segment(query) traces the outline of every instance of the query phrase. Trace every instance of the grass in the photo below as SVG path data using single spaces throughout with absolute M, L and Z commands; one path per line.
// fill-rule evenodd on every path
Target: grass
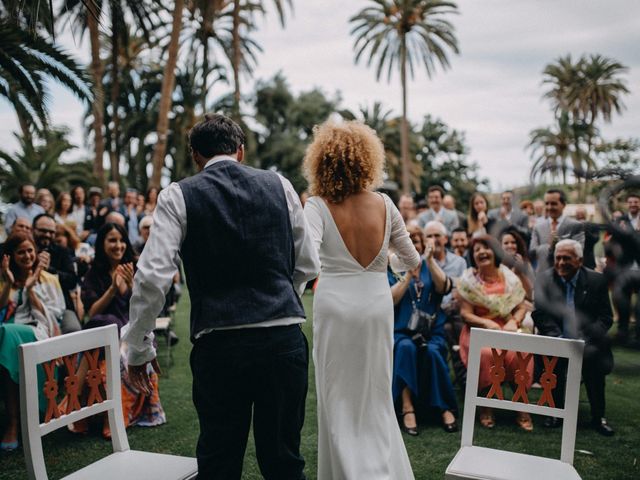
M 614 371 L 607 379 L 607 417 L 616 430 L 616 435 L 611 438 L 603 438 L 585 426 L 589 416 L 589 406 L 582 388 L 574 465 L 584 480 L 628 480 L 640 478 L 640 410 L 638 398 L 640 391 L 640 352 L 616 348 L 614 352 L 616 363 Z M 167 424 L 154 428 L 132 428 L 128 430 L 129 442 L 133 449 L 193 456 L 198 433 L 197 418 L 191 400 L 191 377 L 188 361 L 190 346 L 188 339 L 188 298 L 183 298 L 177 313 L 177 331 L 181 339 L 173 351 L 174 364 L 161 379 L 160 395 L 168 418 Z M 532 433 L 522 433 L 515 425 L 511 411 L 498 416 L 496 428 L 490 432 L 477 427 L 474 442 L 483 446 L 558 458 L 560 450 L 560 430 L 547 430 L 542 427 L 540 418 L 534 418 L 535 428 Z M 55 432 L 45 437 L 44 442 L 49 476 L 53 479 L 62 477 L 110 453 L 111 444 L 101 438 L 98 431 L 82 438 L 63 430 Z M 444 470 L 459 448 L 460 434 L 446 434 L 438 424 L 422 426 L 419 437 L 404 437 L 416 480 L 444 478 Z M 309 479 L 316 479 L 317 452 L 316 402 L 313 365 L 310 364 L 309 378 L 310 384 L 306 410 L 306 420 L 302 436 L 302 448 L 307 464 L 306 473 Z M 0 454 L 0 480 L 26 479 L 22 450 L 7 454 Z M 255 460 L 253 443 L 250 439 L 245 459 L 243 479 L 262 479 Z M 307 312 L 311 312 L 312 297 L 308 294 L 304 300 Z M 5 422 L 4 406 L 0 402 L 0 430 Z M 311 321 L 303 326 L 307 337 L 311 340 Z M 458 392 L 461 401 L 463 392 Z

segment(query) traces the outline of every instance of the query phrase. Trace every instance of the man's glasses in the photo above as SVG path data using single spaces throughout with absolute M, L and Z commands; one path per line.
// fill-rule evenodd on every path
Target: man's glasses
M 41 228 L 35 228 L 35 232 L 36 231 L 42 234 L 55 235 L 56 231 L 54 230 L 47 229 Z

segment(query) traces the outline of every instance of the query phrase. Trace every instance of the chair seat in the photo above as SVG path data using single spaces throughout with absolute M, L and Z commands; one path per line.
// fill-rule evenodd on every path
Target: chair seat
M 135 480 L 184 480 L 195 478 L 197 471 L 197 462 L 195 458 L 184 457 L 164 454 L 129 450 L 122 452 L 116 452 L 64 478 L 63 480 L 124 480 L 128 479 Z
M 171 324 L 171 317 L 159 317 L 157 318 L 156 319 L 155 326 L 155 330 L 168 330 Z
M 478 479 L 495 480 L 532 480 L 547 479 L 570 480 L 580 480 L 581 478 L 572 465 L 553 459 L 474 446 L 467 446 L 460 449 L 447 468 L 445 475 L 445 480 Z

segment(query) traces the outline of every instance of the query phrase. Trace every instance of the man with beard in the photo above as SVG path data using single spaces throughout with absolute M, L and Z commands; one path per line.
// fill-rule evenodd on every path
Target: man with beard
M 6 233 L 10 235 L 13 225 L 19 217 L 27 219 L 30 223 L 37 215 L 44 213 L 44 210 L 41 206 L 34 203 L 36 190 L 34 185 L 30 184 L 24 184 L 19 189 L 20 201 L 12 205 L 6 214 L 5 227 Z
M 77 287 L 78 279 L 73 259 L 74 253 L 69 249 L 58 246 L 53 242 L 56 231 L 56 221 L 49 215 L 44 213 L 35 217 L 33 224 L 33 234 L 38 252 L 38 262 L 43 265 L 43 269 L 52 274 L 57 275 L 64 295 L 66 309 L 60 323 L 62 334 L 81 330 L 81 325 L 75 310 L 71 294 Z

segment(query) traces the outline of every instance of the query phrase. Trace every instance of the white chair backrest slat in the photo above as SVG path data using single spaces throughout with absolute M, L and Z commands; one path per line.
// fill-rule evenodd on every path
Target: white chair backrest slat
M 20 345 L 20 404 L 23 411 L 21 416 L 23 443 L 28 476 L 32 479 L 47 480 L 47 476 L 42 447 L 42 436 L 64 426 L 95 413 L 106 411 L 108 415 L 114 451 L 125 451 L 129 449 L 123 417 L 120 385 L 120 351 L 117 327 L 113 325 L 68 334 L 36 342 Z M 105 389 L 106 401 L 55 419 L 45 424 L 40 424 L 37 368 L 39 364 L 80 352 L 90 351 L 97 348 L 104 348 L 107 371 Z
M 560 460 L 566 463 L 573 464 L 577 419 L 577 412 L 584 342 L 580 340 L 572 340 L 483 329 L 472 328 L 468 361 L 467 382 L 465 396 L 465 407 L 463 417 L 461 447 L 472 446 L 475 422 L 476 408 L 481 406 L 553 416 L 563 418 L 562 444 Z M 488 347 L 496 349 L 558 357 L 568 358 L 566 389 L 564 408 L 554 408 L 504 400 L 490 399 L 478 396 L 478 387 L 481 350 Z

